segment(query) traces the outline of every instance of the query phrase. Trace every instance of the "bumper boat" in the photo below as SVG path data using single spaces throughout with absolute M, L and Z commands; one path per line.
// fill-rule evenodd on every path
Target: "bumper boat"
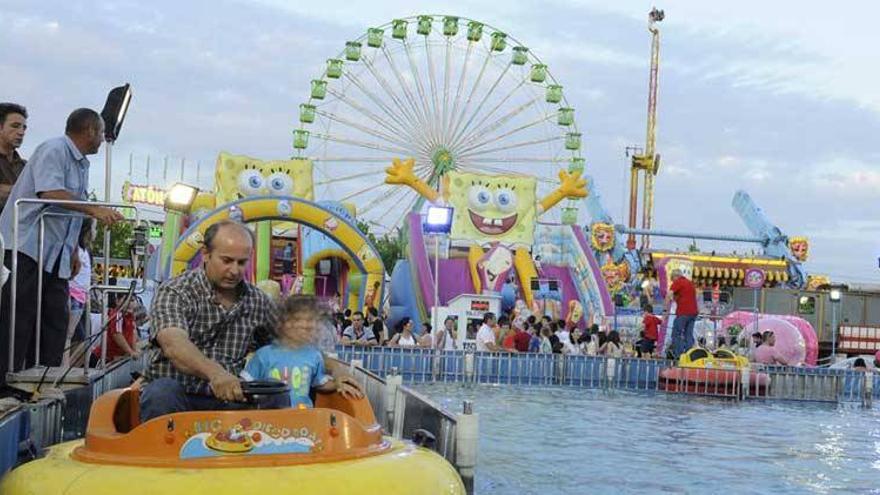
M 384 437 L 367 399 L 348 399 L 337 393 L 318 395 L 314 409 L 264 409 L 225 411 L 189 411 L 161 416 L 141 424 L 139 420 L 139 392 L 137 387 L 112 391 L 98 398 L 92 405 L 85 439 L 52 446 L 45 457 L 25 464 L 9 473 L 0 484 L 0 493 L 7 495 L 108 495 L 112 494 L 141 495 L 169 494 L 210 495 L 269 493 L 322 494 L 465 494 L 465 489 L 455 469 L 444 459 L 432 451 L 409 443 Z M 253 398 L 255 392 L 245 389 L 246 396 Z
M 749 359 L 725 349 L 719 349 L 713 353 L 701 347 L 695 347 L 680 356 L 676 366 L 660 370 L 658 388 L 663 391 L 715 395 L 737 395 L 742 387 L 744 370 L 750 369 Z M 762 372 L 748 372 L 750 394 L 764 396 L 770 383 L 769 375 Z

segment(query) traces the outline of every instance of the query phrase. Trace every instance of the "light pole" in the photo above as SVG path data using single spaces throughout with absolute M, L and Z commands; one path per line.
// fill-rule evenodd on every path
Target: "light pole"
M 434 285 L 434 297 L 432 313 L 432 327 L 435 332 L 438 327 L 438 309 L 440 305 L 439 298 L 439 246 L 441 234 L 448 234 L 451 230 L 453 215 L 453 208 L 444 206 L 429 206 L 423 228 L 423 232 L 433 234 L 434 238 L 434 275 L 433 279 Z
M 131 101 L 132 93 L 130 85 L 127 83 L 122 86 L 114 88 L 109 92 L 101 115 L 105 125 L 104 130 L 106 144 L 105 151 L 105 166 L 104 201 L 110 202 L 112 151 L 112 147 L 119 135 Z M 103 276 L 104 284 L 109 284 L 110 244 L 109 228 L 105 227 L 104 232 L 104 271 Z
M 839 306 L 842 296 L 842 292 L 840 288 L 832 288 L 829 292 L 829 298 L 831 302 L 832 310 L 832 317 L 831 334 L 832 340 L 831 359 L 832 365 L 834 361 L 836 354 L 837 326 L 837 307 Z

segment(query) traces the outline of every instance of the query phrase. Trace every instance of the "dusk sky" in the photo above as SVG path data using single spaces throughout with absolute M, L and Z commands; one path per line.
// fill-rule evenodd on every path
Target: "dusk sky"
M 100 110 L 109 88 L 130 81 L 136 96 L 114 155 L 113 194 L 126 178 L 161 185 L 177 178 L 174 166 L 163 179 L 161 160 L 168 155 L 173 166 L 186 157 L 185 179 L 195 180 L 195 163 L 201 161 L 201 183 L 208 183 L 216 154 L 223 149 L 266 159 L 291 156 L 291 131 L 297 124 L 297 106 L 308 98 L 310 80 L 321 75 L 325 60 L 338 54 L 346 42 L 391 19 L 424 13 L 451 14 L 480 20 L 515 36 L 547 64 L 577 111 L 588 167 L 605 206 L 617 222 L 624 223 L 628 173 L 624 147 L 644 144 L 649 44 L 646 21 L 651 1 L 595 1 L 439 2 L 332 0 L 317 2 L 272 0 L 191 2 L 153 1 L 0 0 L 0 101 L 14 101 L 28 106 L 30 128 L 21 151 L 26 158 L 42 140 L 61 134 L 67 113 L 84 105 Z M 807 271 L 850 282 L 880 283 L 880 151 L 873 140 L 880 136 L 880 100 L 876 48 L 880 43 L 880 3 L 864 1 L 838 4 L 786 1 L 701 2 L 677 0 L 656 5 L 664 10 L 657 146 L 664 159 L 656 190 L 656 227 L 670 230 L 748 235 L 747 230 L 729 205 L 737 189 L 745 189 L 786 235 L 805 235 L 812 241 Z M 91 187 L 103 195 L 103 155 L 92 157 Z M 696 242 L 702 250 L 751 251 L 751 245 Z M 686 240 L 656 242 L 662 246 L 687 246 Z M 150 177 L 146 177 L 145 156 L 154 160 Z M 134 172 L 129 176 L 129 154 L 135 156 Z

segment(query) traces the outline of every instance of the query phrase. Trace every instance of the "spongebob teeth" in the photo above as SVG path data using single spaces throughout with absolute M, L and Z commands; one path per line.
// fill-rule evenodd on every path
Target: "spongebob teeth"
M 503 220 L 499 218 L 499 219 L 493 219 L 494 225 L 498 226 L 502 226 L 503 224 Z
M 494 220 L 486 217 L 483 217 L 483 219 L 482 223 L 485 225 L 492 225 Z

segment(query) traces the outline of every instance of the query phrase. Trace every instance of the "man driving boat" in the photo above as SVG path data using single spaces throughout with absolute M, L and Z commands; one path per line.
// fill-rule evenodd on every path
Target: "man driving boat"
M 245 271 L 253 251 L 253 235 L 244 225 L 226 219 L 213 225 L 205 232 L 202 251 L 204 263 L 202 268 L 186 272 L 163 283 L 157 291 L 151 312 L 152 340 L 158 349 L 145 375 L 146 383 L 140 397 L 142 422 L 169 413 L 191 410 L 223 410 L 243 408 L 244 397 L 239 377 L 250 349 L 264 345 L 271 340 L 278 320 L 278 309 L 269 296 L 244 280 Z M 358 384 L 344 369 L 325 357 L 325 367 L 337 380 L 338 390 L 343 394 L 358 398 L 363 396 Z M 286 407 L 289 403 L 288 394 L 273 396 L 271 407 Z

